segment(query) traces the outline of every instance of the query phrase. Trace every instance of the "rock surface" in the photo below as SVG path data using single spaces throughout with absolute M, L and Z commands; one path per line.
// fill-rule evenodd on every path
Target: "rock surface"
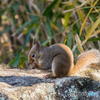
M 0 100 L 100 100 L 100 81 L 96 81 L 88 78 L 76 77 L 68 77 L 52 79 L 48 78 L 49 79 L 44 78 L 45 75 L 49 73 L 45 72 L 44 74 L 44 71 L 36 70 L 29 70 L 11 69 L 7 69 L 2 66 L 4 65 L 0 66 Z

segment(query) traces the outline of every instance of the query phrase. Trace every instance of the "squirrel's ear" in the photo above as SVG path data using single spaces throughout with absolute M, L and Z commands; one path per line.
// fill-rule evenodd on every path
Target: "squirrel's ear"
M 37 50 L 39 50 L 41 47 L 40 42 L 38 41 L 34 41 L 34 44 Z
M 37 49 L 39 50 L 41 46 L 40 43 L 41 42 L 36 42 L 35 44 Z

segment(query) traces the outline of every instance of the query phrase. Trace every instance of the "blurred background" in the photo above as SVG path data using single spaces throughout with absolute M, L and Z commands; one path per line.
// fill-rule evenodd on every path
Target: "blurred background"
M 55 43 L 63 43 L 67 45 L 71 48 L 73 52 L 75 57 L 85 50 L 92 49 L 90 48 L 95 48 L 100 50 L 100 1 L 98 0 L 0 0 L 0 63 L 9 64 L 13 69 L 14 67 L 21 68 L 25 68 L 27 60 L 27 56 L 29 51 L 33 44 L 34 39 L 35 40 L 40 41 L 41 45 L 46 46 L 48 46 Z

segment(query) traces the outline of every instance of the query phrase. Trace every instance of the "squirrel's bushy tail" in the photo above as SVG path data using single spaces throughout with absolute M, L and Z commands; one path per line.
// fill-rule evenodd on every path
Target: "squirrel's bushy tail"
M 100 54 L 99 50 L 95 49 L 94 49 L 84 52 L 80 55 L 79 56 L 75 65 L 73 68 L 74 69 L 70 69 L 72 70 L 68 73 L 71 75 L 72 75 L 80 71 L 81 70 L 85 69 L 83 68 L 89 67 L 89 65 L 94 64 L 100 64 Z

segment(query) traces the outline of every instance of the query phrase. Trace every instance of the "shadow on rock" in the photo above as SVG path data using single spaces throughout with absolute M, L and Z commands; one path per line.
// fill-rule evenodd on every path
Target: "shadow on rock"
M 0 76 L 0 82 L 4 82 L 10 85 L 15 86 L 32 86 L 33 84 L 44 83 L 49 83 L 53 82 L 49 79 L 45 79 L 37 77 L 27 76 Z

